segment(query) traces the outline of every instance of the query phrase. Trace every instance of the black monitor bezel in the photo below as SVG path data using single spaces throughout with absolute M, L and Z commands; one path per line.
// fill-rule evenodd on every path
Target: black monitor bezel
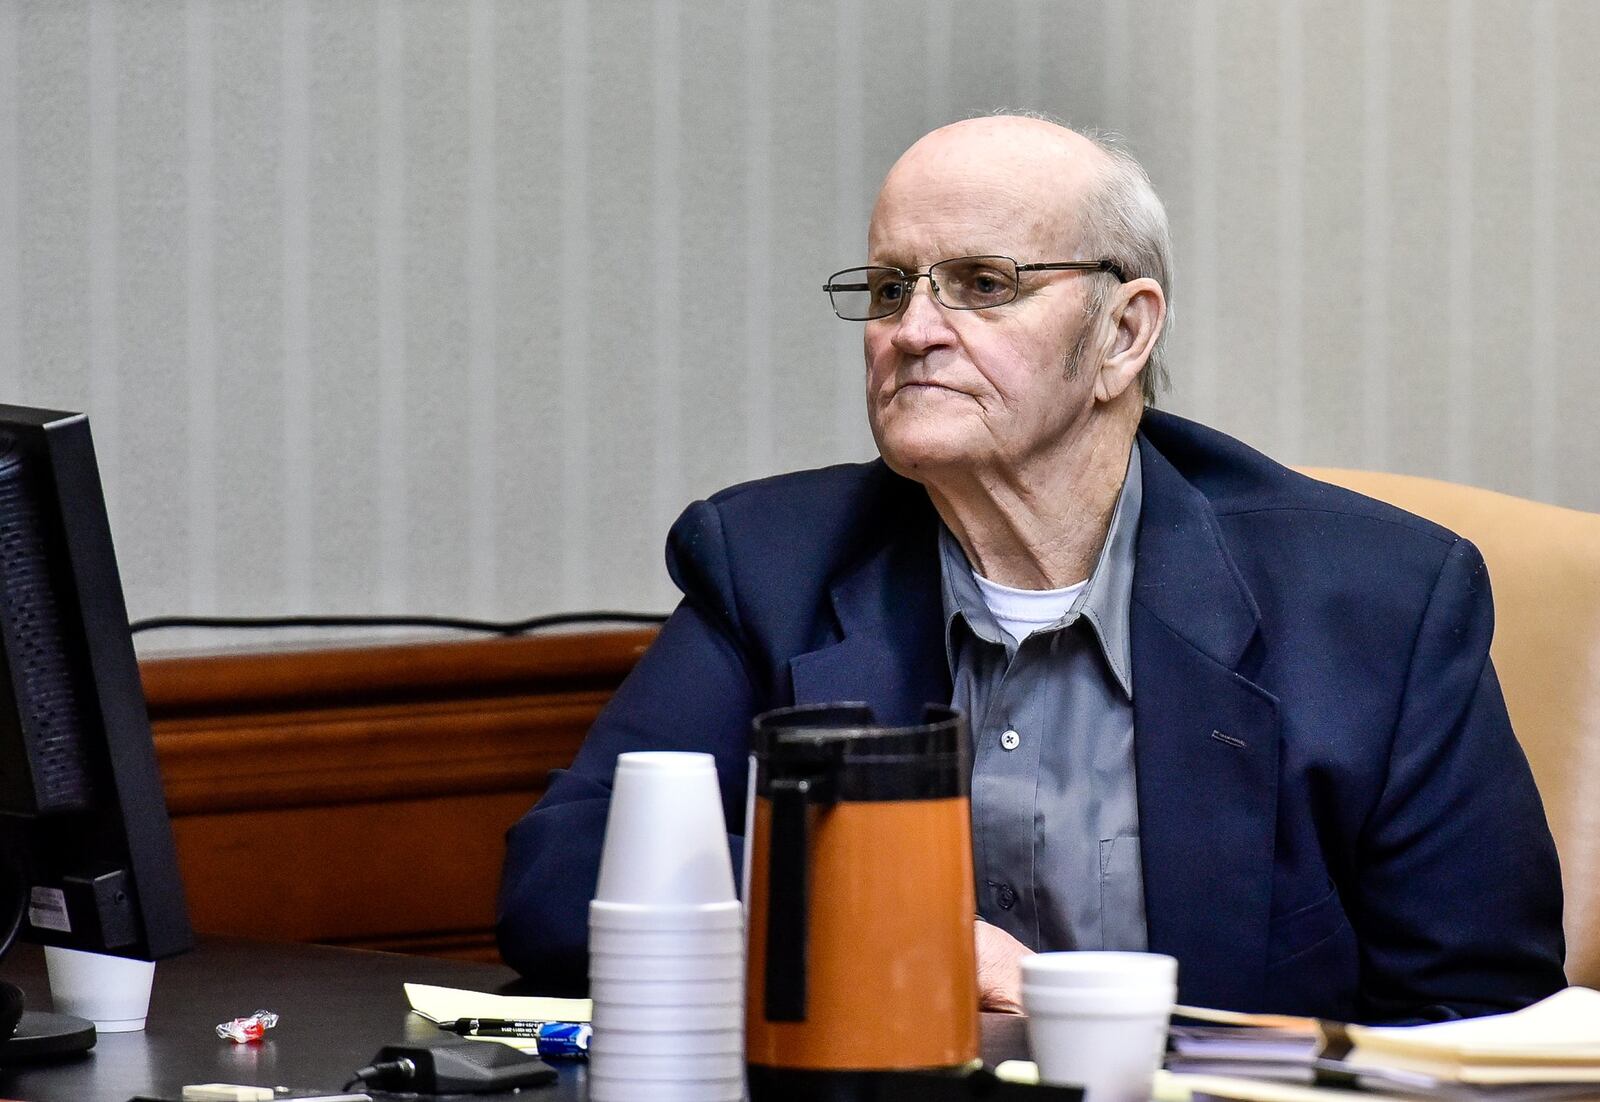
M 142 686 L 88 420 L 86 414 L 0 404 L 0 430 L 15 440 L 34 480 L 47 525 L 55 526 L 60 541 L 62 581 L 73 596 L 61 603 L 64 632 L 71 632 L 85 666 L 88 705 L 99 714 L 90 718 L 88 738 L 100 740 L 94 751 L 110 781 L 116 807 L 99 809 L 101 820 L 122 835 L 134 889 L 132 895 L 138 928 L 132 943 L 114 946 L 93 943 L 95 931 L 62 932 L 23 922 L 19 936 L 32 942 L 155 961 L 192 948 L 193 937 Z M 13 820 L 12 841 L 49 827 L 48 816 L 20 823 L 21 816 L 4 815 L 0 819 Z

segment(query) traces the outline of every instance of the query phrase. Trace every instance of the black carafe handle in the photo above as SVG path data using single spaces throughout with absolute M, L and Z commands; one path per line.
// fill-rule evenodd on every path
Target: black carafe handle
M 767 930 L 765 964 L 765 1017 L 772 1022 L 805 1022 L 808 944 L 809 854 L 808 806 L 813 782 L 803 778 L 777 778 L 771 782 L 771 840 L 769 864 Z

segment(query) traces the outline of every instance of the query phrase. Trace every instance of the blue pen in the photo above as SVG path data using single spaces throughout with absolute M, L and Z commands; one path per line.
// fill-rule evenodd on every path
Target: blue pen
M 536 1041 L 538 1054 L 542 1057 L 563 1058 L 582 1058 L 587 1056 L 592 1029 L 589 1023 L 572 1022 L 478 1018 L 460 1018 L 451 1023 L 439 1023 L 441 1029 L 466 1037 L 507 1038 L 531 1039 Z

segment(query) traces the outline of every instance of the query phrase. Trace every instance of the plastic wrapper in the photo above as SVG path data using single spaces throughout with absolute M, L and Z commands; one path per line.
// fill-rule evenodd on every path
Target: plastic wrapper
M 240 1044 L 254 1042 L 262 1040 L 266 1032 L 277 1025 L 279 1018 L 278 1014 L 265 1010 L 257 1010 L 254 1014 L 216 1025 L 215 1030 L 219 1038 Z

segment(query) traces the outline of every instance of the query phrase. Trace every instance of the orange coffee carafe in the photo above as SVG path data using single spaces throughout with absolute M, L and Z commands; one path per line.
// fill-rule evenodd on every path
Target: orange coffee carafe
M 748 938 L 746 1042 L 751 1102 L 797 1099 L 836 1100 L 873 1098 L 883 1072 L 965 1067 L 978 1057 L 979 1021 L 973 923 L 975 908 L 970 826 L 971 743 L 964 714 L 947 706 L 927 705 L 922 725 L 879 727 L 867 705 L 840 704 L 779 709 L 756 717 L 752 750 L 745 876 Z

